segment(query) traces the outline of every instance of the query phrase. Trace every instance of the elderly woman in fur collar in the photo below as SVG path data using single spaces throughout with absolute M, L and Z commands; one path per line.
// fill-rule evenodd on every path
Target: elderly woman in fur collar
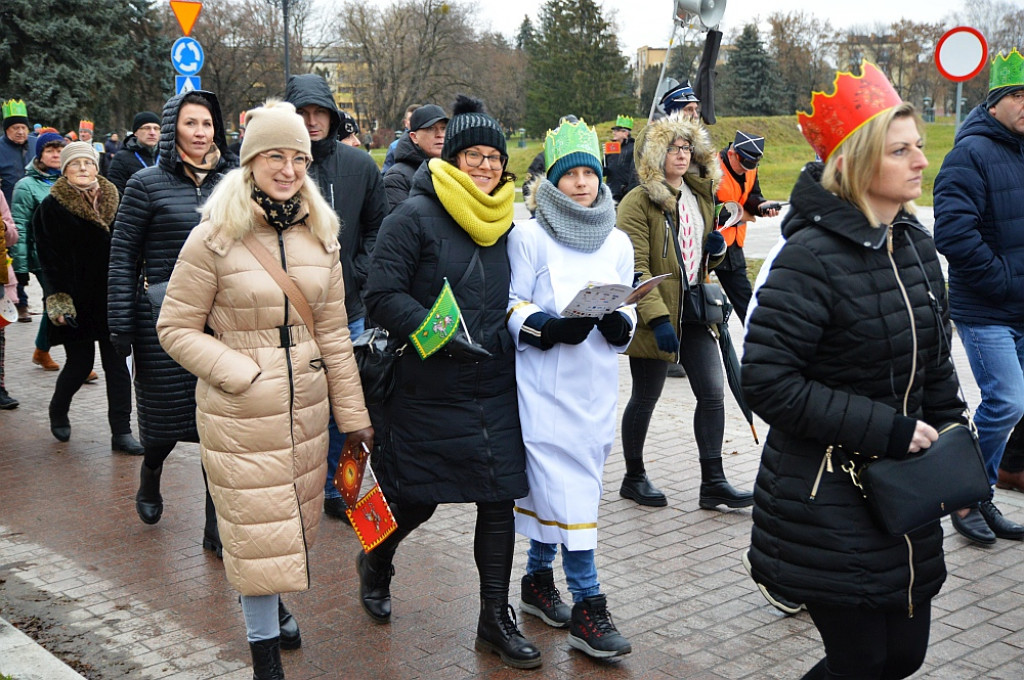
M 723 238 L 715 229 L 714 184 L 721 172 L 708 131 L 698 122 L 675 114 L 649 125 L 638 136 L 634 153 L 640 184 L 621 200 L 616 225 L 630 236 L 634 247 L 635 267 L 643 280 L 662 274 L 672 275 L 638 303 L 638 327 L 627 352 L 633 381 L 632 394 L 624 412 L 621 432 L 627 471 L 619 495 L 647 506 L 666 506 L 667 497 L 649 482 L 643 461 L 643 448 L 652 413 L 664 386 L 668 362 L 682 363 L 697 401 L 693 427 L 701 464 L 700 508 L 711 509 L 724 505 L 730 508 L 749 507 L 753 502 L 752 493 L 735 490 L 725 479 L 721 453 L 724 428 L 724 382 L 718 343 L 707 326 L 683 322 L 684 290 L 706 279 L 709 269 L 721 261 L 727 249 Z
M 326 472 L 329 411 L 353 444 L 372 447 L 373 437 L 348 332 L 337 217 L 306 173 L 312 159 L 309 134 L 292 104 L 272 100 L 246 114 L 246 134 L 240 150 L 241 167 L 226 174 L 202 208 L 202 222 L 189 234 L 171 276 L 156 328 L 162 346 L 173 359 L 197 377 L 197 422 L 202 460 L 215 506 L 228 581 L 240 594 L 256 679 L 282 679 L 280 651 L 301 645 L 297 625 L 281 604 L 279 594 L 309 589 L 309 550 L 315 540 L 320 522 Z M 249 247 L 266 249 L 292 279 L 313 311 L 313 335 L 271 274 L 256 259 Z
M 92 370 L 97 342 L 105 376 L 108 406 L 108 419 L 112 434 L 112 449 L 139 456 L 143 448 L 131 435 L 131 384 L 127 365 L 111 344 L 107 324 L 107 276 L 111 243 L 111 228 L 120 199 L 115 186 L 98 174 L 98 155 L 90 144 L 75 142 L 64 147 L 60 154 L 61 175 L 33 215 L 32 226 L 41 268 L 47 315 L 54 325 L 49 331 L 51 344 L 64 344 L 67 361 L 57 379 L 49 410 L 50 430 L 60 442 L 69 441 L 71 433 L 69 411 L 72 399 Z

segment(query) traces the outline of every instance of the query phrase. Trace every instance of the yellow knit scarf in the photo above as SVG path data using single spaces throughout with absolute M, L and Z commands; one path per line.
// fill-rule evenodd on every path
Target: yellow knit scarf
M 487 247 L 494 245 L 512 226 L 515 189 L 513 182 L 506 182 L 492 195 L 485 194 L 476 185 L 470 176 L 449 163 L 435 157 L 428 162 L 434 189 L 446 211 L 477 245 Z

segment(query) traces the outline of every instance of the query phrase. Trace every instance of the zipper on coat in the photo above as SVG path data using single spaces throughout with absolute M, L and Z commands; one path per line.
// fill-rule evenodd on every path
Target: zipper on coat
M 668 254 L 668 248 L 669 242 L 671 238 L 670 227 L 668 222 L 666 219 L 665 226 L 665 241 L 664 239 L 662 258 L 667 260 Z
M 285 354 L 285 360 L 288 372 L 289 392 L 289 428 L 291 443 L 293 451 L 295 447 L 295 432 L 294 428 L 295 424 L 294 409 L 294 370 L 292 362 L 291 347 L 284 348 Z M 283 232 L 277 231 L 281 265 L 287 276 L 287 266 L 285 250 L 285 246 L 283 238 Z M 289 314 L 289 302 L 286 294 L 284 296 L 284 326 L 288 326 Z M 296 472 L 295 467 L 295 460 L 293 454 L 293 479 Z
M 810 494 L 810 500 L 815 500 L 823 474 L 824 472 L 833 473 L 834 471 L 832 460 L 832 456 L 833 446 L 830 445 L 827 449 L 823 457 L 813 485 Z
M 306 588 L 309 588 L 311 581 L 311 576 L 309 562 L 309 549 L 302 512 L 297 486 L 293 481 L 293 492 L 295 496 L 296 505 L 300 523 L 300 528 L 302 539 L 304 555 L 304 563 L 306 575 Z

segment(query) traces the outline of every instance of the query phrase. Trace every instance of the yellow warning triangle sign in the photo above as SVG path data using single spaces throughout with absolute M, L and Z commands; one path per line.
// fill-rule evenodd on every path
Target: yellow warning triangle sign
M 202 7 L 202 3 L 198 1 L 186 0 L 170 0 L 171 7 L 185 36 L 189 36 Z

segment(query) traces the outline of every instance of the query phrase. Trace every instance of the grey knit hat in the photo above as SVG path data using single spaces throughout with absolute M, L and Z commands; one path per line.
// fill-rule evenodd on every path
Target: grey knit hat
M 502 155 L 507 157 L 506 139 L 499 123 L 485 112 L 483 103 L 479 100 L 459 94 L 452 108 L 453 114 L 447 125 L 441 156 L 445 161 L 454 162 L 456 154 L 463 150 L 476 145 L 485 145 L 498 149 Z

